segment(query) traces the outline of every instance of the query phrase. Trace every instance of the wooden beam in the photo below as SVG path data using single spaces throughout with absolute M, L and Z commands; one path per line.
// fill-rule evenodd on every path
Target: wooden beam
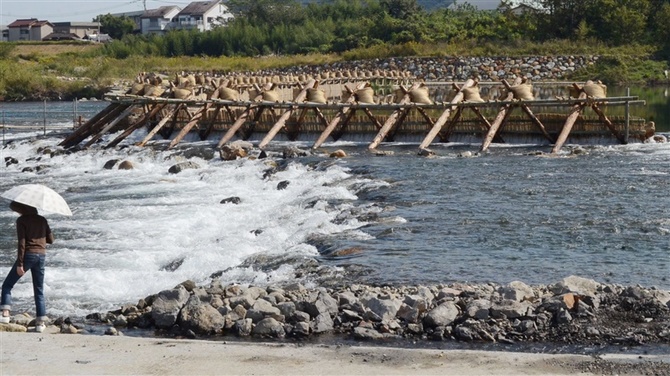
M 326 140 L 330 135 L 338 126 L 346 116 L 349 111 L 351 110 L 350 107 L 343 107 L 337 114 L 330 122 L 313 145 L 312 148 L 313 149 L 319 148 Z M 355 103 L 356 100 L 355 95 L 355 91 L 351 90 L 348 86 L 344 85 L 345 90 L 347 90 L 350 94 L 348 100 L 344 103 L 349 104 Z M 359 83 L 356 88 L 356 92 L 357 91 L 366 87 L 366 83 Z
M 393 125 L 389 130 L 387 134 L 386 139 L 391 142 L 393 142 L 398 129 L 399 129 L 401 125 L 404 121 L 409 113 L 412 109 L 412 107 L 409 107 L 402 111 L 396 120 Z
M 115 126 L 122 120 L 129 116 L 135 109 L 135 106 L 132 105 L 127 108 L 112 121 L 96 134 L 92 136 L 90 140 L 82 147 L 88 148 L 102 137 L 106 133 Z
M 216 120 L 219 116 L 221 112 L 221 108 L 224 107 L 222 104 L 217 104 L 214 110 L 214 114 L 211 119 L 207 122 L 205 129 L 200 131 L 199 136 L 201 140 L 206 140 L 211 133 L 214 127 Z M 232 112 L 228 106 L 224 106 L 229 114 L 232 114 Z M 233 116 L 230 117 L 233 118 Z
M 187 106 L 184 102 L 174 107 L 172 111 L 160 120 L 158 124 L 148 133 L 142 141 L 136 144 L 138 146 L 145 146 L 147 142 L 153 138 L 164 126 L 169 121 L 176 116 L 183 106 Z
M 511 108 L 511 104 L 506 104 L 501 107 L 488 132 L 483 141 L 480 151 L 486 151 L 497 134 L 499 129 L 507 117 L 509 113 Z M 513 94 L 509 94 L 508 97 L 514 96 Z
M 396 123 L 396 122 L 403 112 L 403 108 L 399 108 L 392 113 L 387 119 L 382 127 L 371 143 L 368 148 L 372 150 L 377 148 L 377 147 L 386 137 L 386 136 Z M 406 105 L 411 101 L 410 94 L 411 91 L 420 87 L 420 83 L 414 83 L 409 90 L 405 90 L 405 94 L 403 98 L 400 102 L 401 105 Z
M 264 149 L 267 145 L 285 125 L 286 121 L 288 120 L 291 114 L 299 107 L 293 106 L 286 110 L 282 115 L 268 132 L 268 133 L 259 144 L 259 149 Z M 308 89 L 315 88 L 318 82 L 312 79 L 301 91 L 295 99 L 294 102 L 300 102 L 304 101 L 307 95 Z
M 252 110 L 257 109 L 257 114 L 262 112 L 264 109 L 264 107 L 256 105 L 249 105 L 237 119 L 220 140 L 215 148 L 220 148 L 231 139 L 233 138 L 240 127 L 245 123 L 249 116 Z
M 532 121 L 540 130 L 543 134 L 545 138 L 551 142 L 552 144 L 555 143 L 555 139 L 546 131 L 546 129 L 542 123 L 534 114 L 531 110 L 526 104 L 522 103 L 523 104 L 520 104 L 521 109 L 529 116 Z
M 106 145 L 105 148 L 109 148 L 115 146 L 135 131 L 145 125 L 145 122 L 155 116 L 160 110 L 164 108 L 167 104 L 163 103 L 159 103 L 154 106 L 151 111 L 147 113 L 139 120 L 132 124 L 122 133 L 118 136 L 111 142 Z
M 458 108 L 454 106 L 451 106 L 446 109 L 443 112 L 433 125 L 431 129 L 422 142 L 419 147 L 419 149 L 425 149 L 431 144 L 451 115 L 451 112 Z M 472 87 L 476 84 L 476 81 L 472 79 L 468 79 L 462 87 L 458 88 L 458 91 L 455 96 L 450 102 L 452 104 L 456 104 L 462 102 L 464 97 L 463 89 L 467 88 Z
M 204 105 L 192 115 L 191 120 L 183 127 L 179 133 L 170 143 L 167 148 L 170 149 L 177 145 L 199 121 L 203 118 L 205 113 L 208 111 L 212 104 L 213 103 L 209 102 Z M 220 90 L 218 87 L 212 94 L 211 98 L 216 100 L 219 96 Z
M 552 155 L 558 153 L 568 137 L 575 122 L 583 110 L 587 103 L 583 102 L 584 103 L 578 103 L 573 106 L 570 113 L 567 118 L 561 131 L 551 151 Z M 582 88 L 575 84 L 572 86 L 581 91 L 578 99 L 583 99 L 587 97 L 586 93 L 583 92 Z
M 615 126 L 611 122 L 597 104 L 593 103 L 591 106 L 593 110 L 597 113 L 600 119 L 608 128 L 621 144 L 628 144 L 624 136 L 616 130 Z
M 123 111 L 128 108 L 131 104 L 124 104 L 112 103 L 84 124 L 76 129 L 75 131 L 58 144 L 58 145 L 68 148 L 78 144 L 114 118 Z
M 456 124 L 460 119 L 462 115 L 463 109 L 462 107 L 457 107 L 455 112 L 452 118 L 448 122 L 444 130 L 439 132 L 438 134 L 440 138 L 441 142 L 448 142 L 452 132 Z

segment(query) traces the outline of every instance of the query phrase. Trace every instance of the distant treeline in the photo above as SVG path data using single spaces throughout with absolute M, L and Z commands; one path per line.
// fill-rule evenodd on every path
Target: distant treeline
M 187 31 L 173 31 L 163 36 L 142 36 L 118 31 L 119 21 L 108 15 L 99 17 L 106 29 L 121 38 L 107 45 L 104 51 L 108 56 L 119 58 L 136 55 L 173 57 L 178 56 L 244 56 L 305 54 L 313 52 L 326 53 L 338 53 L 354 49 L 413 43 L 461 43 L 465 41 L 496 43 L 542 42 L 556 39 L 587 43 L 603 43 L 610 46 L 637 44 L 654 46 L 660 59 L 670 57 L 670 30 L 666 23 L 670 18 L 670 0 L 522 0 L 523 7 L 517 7 L 519 2 L 504 3 L 497 11 L 482 11 L 466 3 L 426 12 L 415 0 L 337 0 L 306 4 L 293 0 L 230 0 L 226 3 L 236 17 L 226 25 L 207 32 Z

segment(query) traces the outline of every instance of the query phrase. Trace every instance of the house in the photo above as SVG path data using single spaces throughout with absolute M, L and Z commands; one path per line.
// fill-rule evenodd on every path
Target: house
M 144 11 L 141 17 L 140 30 L 143 35 L 152 34 L 163 34 L 171 29 L 171 23 L 173 18 L 180 12 L 181 8 L 174 6 L 163 6 L 158 8 Z
M 192 2 L 179 12 L 173 20 L 173 28 L 184 30 L 198 29 L 200 31 L 204 31 L 211 30 L 213 27 L 223 25 L 228 20 L 233 18 L 233 16 L 225 5 L 219 0 L 212 1 L 200 1 Z
M 539 12 L 543 12 L 542 10 L 528 5 L 526 4 L 520 4 L 516 6 L 511 8 L 510 11 L 514 14 L 518 16 L 520 16 L 526 14 L 534 14 Z
M 111 16 L 116 17 L 127 17 L 129 18 L 135 23 L 135 27 L 134 32 L 141 32 L 141 18 L 145 11 L 143 10 L 141 11 L 137 11 L 120 13 L 110 14 Z
M 88 35 L 94 34 L 98 34 L 100 30 L 101 24 L 98 22 L 53 22 L 53 33 L 63 35 L 71 34 L 75 35 L 80 39 L 82 39 Z
M 8 30 L 8 35 L 7 39 L 9 42 L 18 41 L 40 41 L 45 37 L 53 32 L 53 24 L 48 21 L 31 18 L 32 19 L 18 19 L 7 26 Z
M 0 41 L 5 42 L 9 41 L 8 40 L 8 37 L 9 31 L 6 25 L 0 25 L 1 34 L 2 34 Z

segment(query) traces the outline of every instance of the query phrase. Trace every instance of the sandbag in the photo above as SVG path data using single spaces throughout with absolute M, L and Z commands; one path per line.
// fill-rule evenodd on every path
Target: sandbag
M 480 90 L 479 86 L 474 86 L 470 87 L 461 89 L 464 96 L 464 101 L 467 102 L 472 102 L 479 103 L 484 102 L 480 95 Z
M 320 103 L 324 104 L 328 101 L 326 101 L 325 91 L 320 89 L 314 88 L 309 88 L 307 91 L 307 102 Z
M 589 96 L 595 98 L 605 98 L 606 94 L 607 86 L 599 82 L 595 83 L 591 82 L 592 83 L 588 83 L 583 86 L 583 91 Z
M 155 86 L 147 84 L 144 89 L 144 96 L 147 97 L 160 97 L 165 91 L 165 89 L 159 86 Z
M 177 99 L 185 99 L 192 95 L 192 90 L 187 88 L 173 88 L 172 91 L 173 97 Z
M 223 100 L 239 101 L 239 92 L 236 90 L 231 88 L 225 87 L 221 88 L 219 88 L 219 98 Z
M 519 85 L 511 86 L 510 90 L 513 94 L 515 99 L 522 100 L 528 100 L 526 101 L 534 100 L 532 85 L 528 84 L 521 84 Z
M 131 87 L 129 91 L 129 94 L 136 95 L 142 95 L 144 94 L 145 84 L 143 83 L 134 83 Z
M 276 102 L 280 100 L 280 93 L 275 90 L 268 90 L 270 91 L 265 91 L 262 93 L 263 101 L 267 101 Z
M 409 94 L 410 94 L 410 98 L 411 102 L 415 103 L 424 104 L 433 104 L 433 103 L 429 97 L 429 95 L 428 88 L 424 86 L 417 88 L 411 90 Z
M 373 104 L 375 103 L 374 94 L 374 89 L 371 87 L 366 87 L 356 91 L 355 95 L 359 103 L 368 103 Z

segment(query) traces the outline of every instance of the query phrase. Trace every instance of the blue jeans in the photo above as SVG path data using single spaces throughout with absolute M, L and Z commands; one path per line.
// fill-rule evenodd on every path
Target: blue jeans
M 33 288 L 36 310 L 37 321 L 46 321 L 46 313 L 44 291 L 45 261 L 45 255 L 30 253 L 24 254 L 24 272 L 30 271 L 32 275 Z M 17 265 L 15 261 L 2 285 L 2 292 L 0 306 L 0 310 L 11 310 L 11 290 L 21 277 L 16 273 Z

